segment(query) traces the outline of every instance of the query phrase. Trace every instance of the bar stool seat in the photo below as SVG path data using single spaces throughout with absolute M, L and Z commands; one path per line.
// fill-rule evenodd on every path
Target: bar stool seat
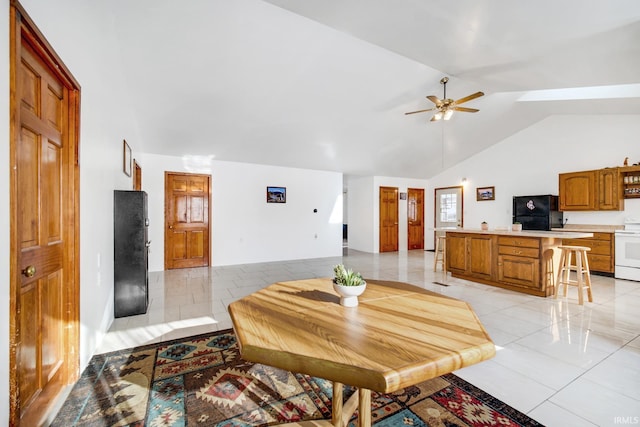
M 578 290 L 578 298 L 580 306 L 584 304 L 583 290 L 586 289 L 589 302 L 593 302 L 590 274 L 587 253 L 590 249 L 589 247 L 579 246 L 559 246 L 560 254 L 560 262 L 554 297 L 557 298 L 561 287 L 564 285 L 563 296 L 567 296 L 569 286 L 577 286 Z M 572 258 L 575 258 L 575 265 L 572 264 Z M 572 279 L 572 273 L 575 273 L 575 279 Z
M 438 264 L 441 264 L 443 272 L 446 272 L 446 235 L 436 236 L 435 248 L 434 263 L 434 272 L 437 271 Z

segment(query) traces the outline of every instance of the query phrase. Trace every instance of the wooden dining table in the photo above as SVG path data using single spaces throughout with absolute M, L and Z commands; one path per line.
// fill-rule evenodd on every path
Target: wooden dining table
M 389 393 L 489 359 L 495 355 L 495 346 L 476 315 L 468 303 L 401 282 L 367 280 L 367 286 L 356 307 L 341 307 L 339 296 L 334 292 L 331 278 L 320 278 L 275 283 L 230 304 L 229 309 L 242 359 L 333 381 L 332 419 L 286 424 L 292 426 L 345 426 L 358 408 L 358 426 L 371 426 L 371 391 Z M 343 387 L 345 383 L 358 389 L 343 405 Z

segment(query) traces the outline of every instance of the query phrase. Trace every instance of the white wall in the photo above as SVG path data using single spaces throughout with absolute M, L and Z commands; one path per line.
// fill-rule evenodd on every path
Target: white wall
M 211 265 L 226 265 L 321 257 L 340 256 L 342 252 L 342 202 L 343 196 L 342 177 L 341 173 L 308 170 L 212 160 L 201 162 L 196 170 L 183 158 L 144 153 L 137 156 L 143 171 L 143 189 L 148 193 L 150 222 L 149 235 L 151 240 L 150 271 L 164 270 L 163 248 L 164 244 L 164 171 L 202 173 L 211 175 L 212 190 L 211 203 Z M 266 203 L 266 186 L 286 186 L 286 204 Z
M 375 252 L 374 243 L 374 236 L 372 232 L 374 227 L 372 206 L 374 202 L 373 187 L 373 177 L 362 177 L 348 176 L 347 179 L 348 218 L 347 222 L 348 226 L 348 246 L 352 249 L 368 252 Z
M 9 227 L 10 223 L 9 190 L 10 168 L 6 167 L 9 163 L 9 69 L 8 65 L 9 51 L 9 0 L 0 0 L 0 51 L 0 57 L 3 65 L 0 69 L 0 116 L 0 129 L 3 129 L 0 139 L 0 231 L 0 279 L 0 306 L 0 425 L 8 425 L 9 413 L 9 345 L 10 279 L 9 262 L 10 252 Z
M 558 173 L 622 166 L 624 158 L 628 156 L 632 163 L 640 162 L 640 145 L 637 137 L 640 132 L 640 117 L 636 115 L 558 115 L 549 117 L 436 176 L 429 181 L 426 212 L 432 217 L 427 223 L 433 224 L 433 188 L 460 185 L 463 176 L 468 179 L 464 192 L 464 226 L 468 228 L 479 228 L 481 221 L 488 221 L 490 228 L 511 224 L 512 208 L 512 197 L 521 195 L 558 194 Z M 626 199 L 624 211 L 606 212 L 564 212 L 564 219 L 573 224 L 622 224 L 625 216 L 640 216 L 640 199 Z M 475 188 L 495 185 L 495 201 L 476 201 Z M 427 247 L 433 249 L 433 233 L 427 233 Z
M 379 187 L 397 187 L 399 192 L 407 192 L 407 188 L 420 188 L 425 189 L 425 199 L 427 195 L 426 187 L 428 182 L 424 180 L 375 176 L 377 177 L 348 177 L 348 195 L 349 215 L 348 219 L 349 227 L 348 246 L 353 249 L 375 253 L 379 253 Z M 408 235 L 407 200 L 399 200 L 398 212 L 399 218 L 398 231 L 399 251 L 408 251 Z M 425 210 L 425 219 L 428 218 Z

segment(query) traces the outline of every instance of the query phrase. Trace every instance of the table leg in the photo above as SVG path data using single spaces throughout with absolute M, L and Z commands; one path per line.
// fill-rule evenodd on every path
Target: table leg
M 333 387 L 332 410 L 332 425 L 338 427 L 342 427 L 343 398 L 343 384 L 338 382 L 333 382 Z
M 371 417 L 371 390 L 360 388 L 358 389 L 359 399 L 359 403 L 358 407 L 359 413 L 358 417 L 359 423 L 359 427 L 371 427 L 372 420 Z

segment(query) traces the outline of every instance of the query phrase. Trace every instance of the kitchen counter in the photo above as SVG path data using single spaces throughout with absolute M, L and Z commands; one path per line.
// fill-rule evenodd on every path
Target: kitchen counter
M 477 229 L 457 229 L 453 230 L 445 230 L 448 232 L 457 232 L 481 234 L 509 236 L 516 237 L 525 237 L 565 239 L 570 238 L 586 238 L 593 237 L 593 232 L 584 230 L 578 231 L 566 231 L 567 229 L 552 229 L 552 231 L 522 230 L 524 231 L 515 232 L 508 230 L 486 230 L 488 231 Z
M 516 232 L 507 230 L 456 229 L 446 231 L 446 269 L 455 277 L 534 295 L 546 297 L 554 295 L 554 277 L 559 267 L 560 252 L 558 247 L 562 245 L 564 239 L 587 239 L 593 237 L 593 233 L 580 231 L 540 231 L 528 230 Z
M 604 233 L 613 233 L 617 230 L 625 229 L 623 225 L 599 225 L 577 224 L 567 224 L 562 228 L 552 228 L 552 231 L 557 232 L 573 232 L 577 231 L 581 232 Z

